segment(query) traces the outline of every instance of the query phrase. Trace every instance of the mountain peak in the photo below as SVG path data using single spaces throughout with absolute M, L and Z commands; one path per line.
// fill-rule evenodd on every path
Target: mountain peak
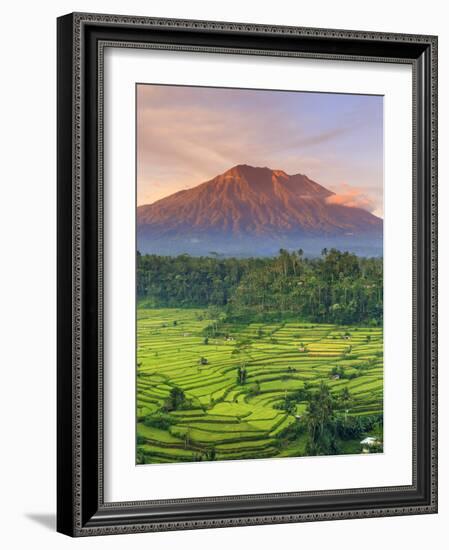
M 259 176 L 263 173 L 267 174 L 273 171 L 269 167 L 257 167 L 246 164 L 238 164 L 222 173 L 221 176 L 232 177 L 253 177 L 259 175 Z
M 245 164 L 238 164 L 223 173 L 208 181 L 201 185 L 204 187 L 214 185 L 216 191 L 219 188 L 234 194 L 239 200 L 258 201 L 270 202 L 274 197 L 284 202 L 286 200 L 280 196 L 290 192 L 303 197 L 316 196 L 320 195 L 324 197 L 334 194 L 302 174 L 289 175 L 283 169 L 274 169 L 267 167 L 257 167 Z M 254 193 L 257 194 L 251 198 L 247 195 Z
M 266 174 L 271 173 L 277 175 L 288 176 L 283 170 L 276 169 L 272 169 L 268 167 L 262 167 L 254 166 L 246 164 L 238 164 L 225 171 L 222 175 L 255 175 L 264 173 Z
M 248 238 L 255 242 L 259 239 L 293 239 L 300 242 L 302 238 L 349 236 L 356 239 L 363 234 L 382 235 L 382 220 L 364 209 L 341 205 L 328 200 L 334 193 L 302 174 L 289 175 L 283 170 L 239 164 L 210 180 L 159 200 L 152 204 L 139 206 L 137 212 L 138 237 L 150 243 L 152 239 L 166 240 L 186 239 L 192 242 L 204 241 L 206 246 L 212 246 L 213 238 L 230 240 Z

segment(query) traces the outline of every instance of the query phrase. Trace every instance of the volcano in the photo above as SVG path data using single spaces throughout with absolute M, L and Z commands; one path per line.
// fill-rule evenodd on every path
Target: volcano
M 338 203 L 334 193 L 302 174 L 288 175 L 284 171 L 245 165 L 239 165 L 195 187 L 175 193 L 148 205 L 137 207 L 137 247 L 140 252 L 168 255 L 182 254 L 203 255 L 213 253 L 229 256 L 262 256 L 276 254 L 280 248 L 293 249 L 302 248 L 310 257 L 319 254 L 322 248 L 336 247 L 366 256 L 382 256 L 383 220 L 364 209 Z

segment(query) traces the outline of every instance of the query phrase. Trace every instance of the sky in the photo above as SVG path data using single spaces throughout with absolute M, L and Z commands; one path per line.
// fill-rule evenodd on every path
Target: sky
M 383 216 L 383 98 L 379 96 L 301 92 L 139 84 L 137 90 L 137 205 L 149 204 L 182 189 L 190 188 L 210 179 L 236 165 L 245 164 L 283 170 L 289 174 L 301 173 L 336 193 L 334 202 L 364 208 L 379 216 Z

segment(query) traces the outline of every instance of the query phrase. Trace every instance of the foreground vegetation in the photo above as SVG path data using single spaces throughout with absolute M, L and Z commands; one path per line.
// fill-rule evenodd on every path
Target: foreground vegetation
M 220 306 L 188 308 L 154 308 L 165 301 L 171 300 L 168 285 L 179 288 L 178 301 L 200 291 L 201 284 L 187 288 L 186 280 L 199 274 L 185 270 L 184 262 L 197 261 L 186 256 L 172 275 L 155 277 L 155 269 L 169 269 L 170 259 L 164 259 L 161 266 L 146 270 L 146 291 L 140 290 L 141 300 L 138 310 L 137 389 L 137 463 L 153 463 L 355 453 L 361 452 L 361 439 L 369 435 L 382 441 L 383 381 L 383 334 L 378 317 L 373 317 L 358 325 L 306 322 L 295 311 L 295 304 L 303 303 L 302 299 L 280 302 L 276 312 L 273 296 L 290 296 L 286 290 L 273 288 L 272 307 L 263 301 L 263 313 L 251 296 L 262 283 L 251 285 L 247 282 L 257 277 L 249 272 L 234 277 L 240 281 Z M 302 261 L 301 271 L 290 277 L 299 282 L 306 270 L 321 270 L 321 281 L 334 277 L 317 263 Z M 351 286 L 341 304 L 346 307 L 355 300 L 355 311 L 363 303 L 365 308 L 374 308 L 378 303 L 355 298 L 355 290 Z M 378 268 L 364 266 L 365 286 L 374 284 L 367 274 Z M 328 315 L 337 302 L 327 305 L 326 298 L 321 297 L 321 303 Z M 313 283 L 325 296 L 336 285 L 327 287 Z M 343 289 L 348 276 L 337 276 L 338 288 Z M 320 304 L 313 300 L 313 311 L 320 312 Z M 214 301 L 209 294 L 204 298 L 206 306 Z M 229 263 L 224 273 L 233 272 Z M 240 285 L 242 296 L 235 300 Z M 260 260 L 264 271 L 268 261 Z M 371 450 L 383 450 L 380 444 Z M 334 298 L 342 291 L 334 290 Z M 286 281 L 281 272 L 279 281 Z M 258 320 L 264 312 L 264 321 Z M 249 289 L 244 297 L 243 288 Z
M 227 318 L 241 323 L 275 321 L 280 321 L 290 318 L 306 320 L 313 323 L 356 324 L 382 326 L 383 310 L 383 262 L 381 258 L 360 258 L 351 253 L 324 249 L 320 258 L 306 259 L 301 250 L 290 252 L 281 249 L 277 257 L 261 258 L 223 258 L 213 255 L 206 257 L 177 256 L 137 255 L 137 294 L 140 301 L 151 307 L 218 308 L 225 313 Z

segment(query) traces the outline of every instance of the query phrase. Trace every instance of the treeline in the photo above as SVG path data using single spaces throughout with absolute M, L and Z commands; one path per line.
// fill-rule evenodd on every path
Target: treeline
M 234 258 L 178 256 L 137 255 L 137 296 L 153 307 L 201 307 L 218 306 L 225 309 L 228 317 L 243 320 L 275 320 L 295 316 L 315 322 L 331 322 L 344 324 L 359 323 L 381 324 L 383 308 L 383 261 L 379 258 L 362 258 L 350 253 L 324 249 L 320 258 L 305 258 L 301 250 L 291 252 L 281 249 L 275 258 Z

